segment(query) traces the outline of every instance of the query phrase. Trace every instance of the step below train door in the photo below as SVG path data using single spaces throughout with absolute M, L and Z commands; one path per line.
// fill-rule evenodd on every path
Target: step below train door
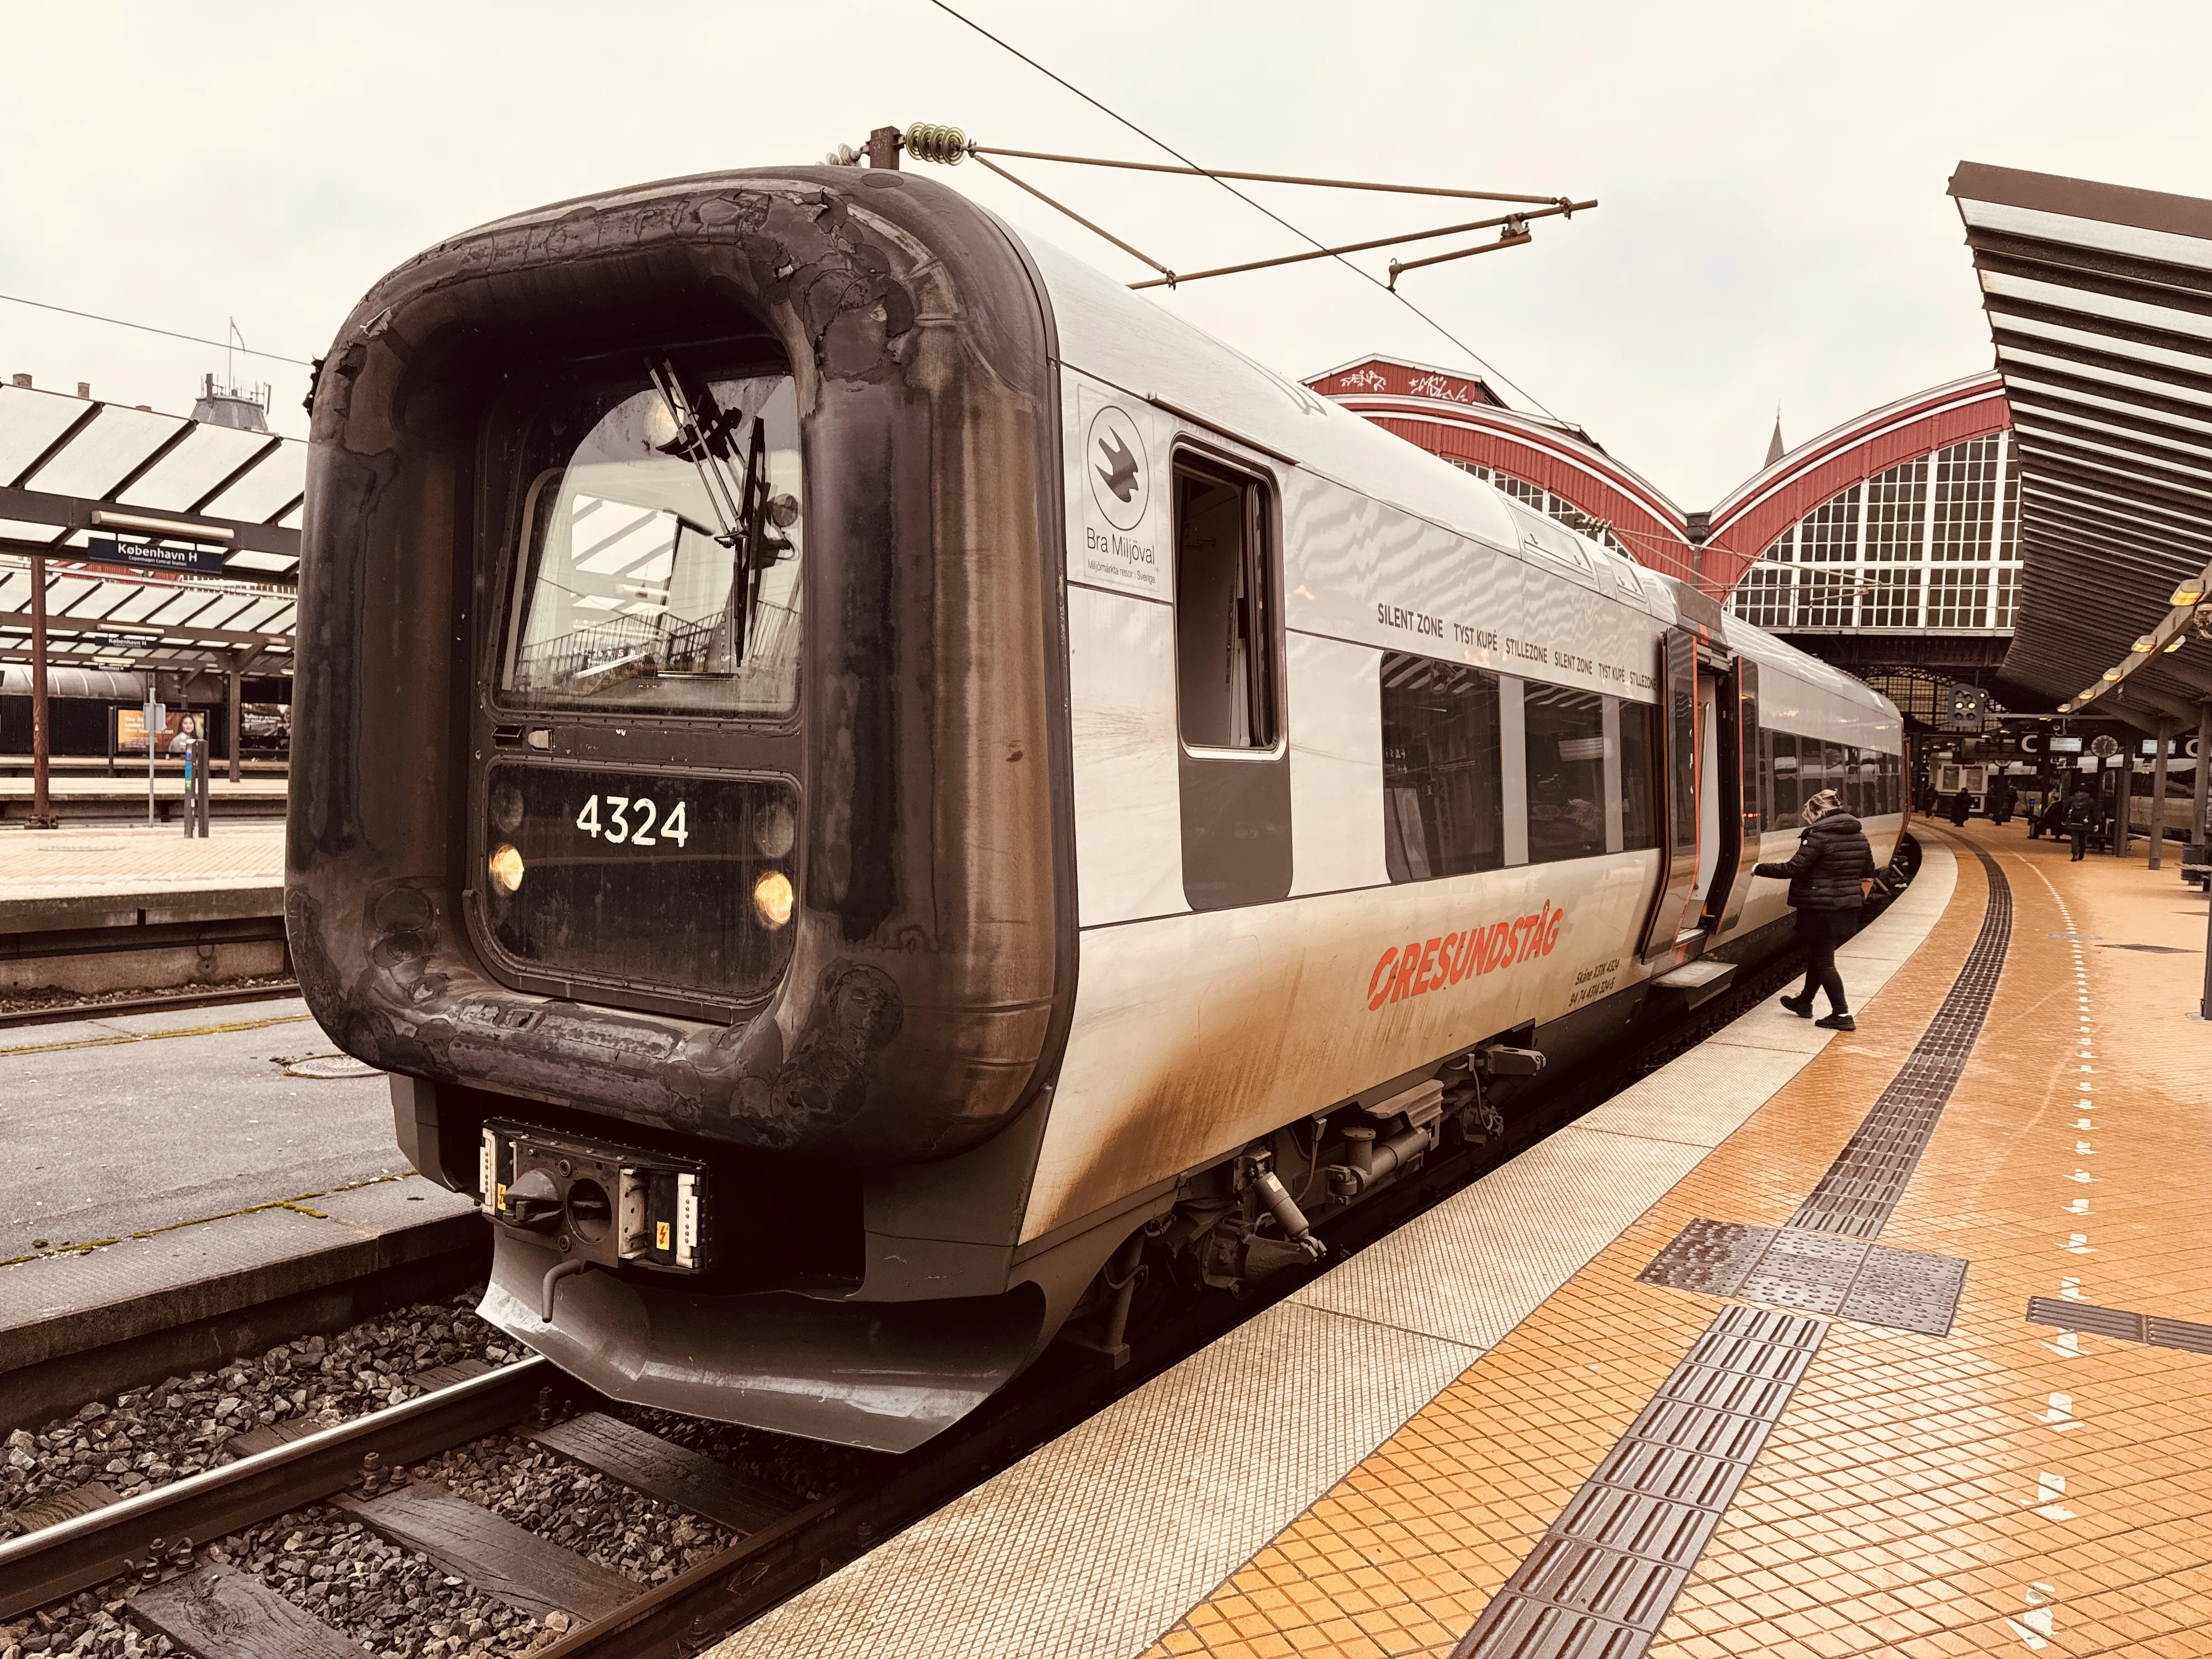
M 1698 637 L 1691 630 L 1669 628 L 1659 643 L 1659 729 L 1655 757 L 1661 776 L 1656 795 L 1660 809 L 1662 860 L 1658 879 L 1646 913 L 1638 953 L 1646 963 L 1673 955 L 1686 927 L 1692 927 L 1692 903 L 1699 872 L 1699 700 Z

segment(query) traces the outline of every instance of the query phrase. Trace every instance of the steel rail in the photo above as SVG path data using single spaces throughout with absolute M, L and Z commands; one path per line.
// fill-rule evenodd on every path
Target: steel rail
M 0 1543 L 0 1620 L 9 1619 L 126 1572 L 192 1540 L 209 1541 L 337 1492 L 362 1478 L 365 1455 L 374 1452 L 389 1469 L 511 1425 L 535 1407 L 539 1392 L 559 1375 L 547 1359 L 532 1357 L 246 1457 Z
M 0 1012 L 0 1030 L 122 1015 L 289 998 L 299 994 L 298 982 L 289 980 L 258 987 L 198 992 L 184 992 L 93 1002 L 54 1003 L 31 1008 Z

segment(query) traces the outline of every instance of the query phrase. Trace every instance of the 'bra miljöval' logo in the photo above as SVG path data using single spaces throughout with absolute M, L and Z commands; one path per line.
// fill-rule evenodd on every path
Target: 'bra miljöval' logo
M 1127 411 L 1109 404 L 1095 415 L 1086 436 L 1083 464 L 1094 501 L 1109 523 L 1116 530 L 1133 531 L 1143 521 L 1149 504 L 1150 470 L 1142 437 Z

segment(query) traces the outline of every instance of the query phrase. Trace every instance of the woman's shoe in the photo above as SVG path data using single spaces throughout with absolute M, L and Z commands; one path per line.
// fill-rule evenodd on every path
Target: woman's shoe
M 1813 1015 L 1812 995 L 1808 994 L 1801 998 L 1796 998 L 1784 994 L 1780 999 L 1781 1005 L 1800 1018 L 1811 1018 Z
M 1848 1032 L 1856 1030 L 1855 1020 L 1850 1013 L 1832 1013 L 1827 1016 L 1815 1021 L 1816 1027 Z

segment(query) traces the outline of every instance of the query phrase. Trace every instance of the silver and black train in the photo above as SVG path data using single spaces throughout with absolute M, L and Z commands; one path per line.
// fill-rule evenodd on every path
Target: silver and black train
M 348 319 L 317 377 L 306 522 L 287 898 L 293 954 L 313 1010 L 345 1049 L 392 1075 L 400 1145 L 425 1174 L 482 1200 L 498 1237 L 486 1316 L 609 1395 L 842 1443 L 904 1449 L 970 1411 L 1064 1331 L 1115 1347 L 1137 1272 L 1234 1286 L 1320 1252 L 1314 1231 L 1635 1026 L 1668 1020 L 1788 937 L 1782 890 L 1750 867 L 1788 851 L 1801 792 L 1841 789 L 1886 860 L 1902 825 L 1899 717 L 1881 696 L 1241 356 L 936 183 L 896 170 L 822 167 L 730 173 L 625 189 L 521 214 L 442 242 L 385 278 Z

